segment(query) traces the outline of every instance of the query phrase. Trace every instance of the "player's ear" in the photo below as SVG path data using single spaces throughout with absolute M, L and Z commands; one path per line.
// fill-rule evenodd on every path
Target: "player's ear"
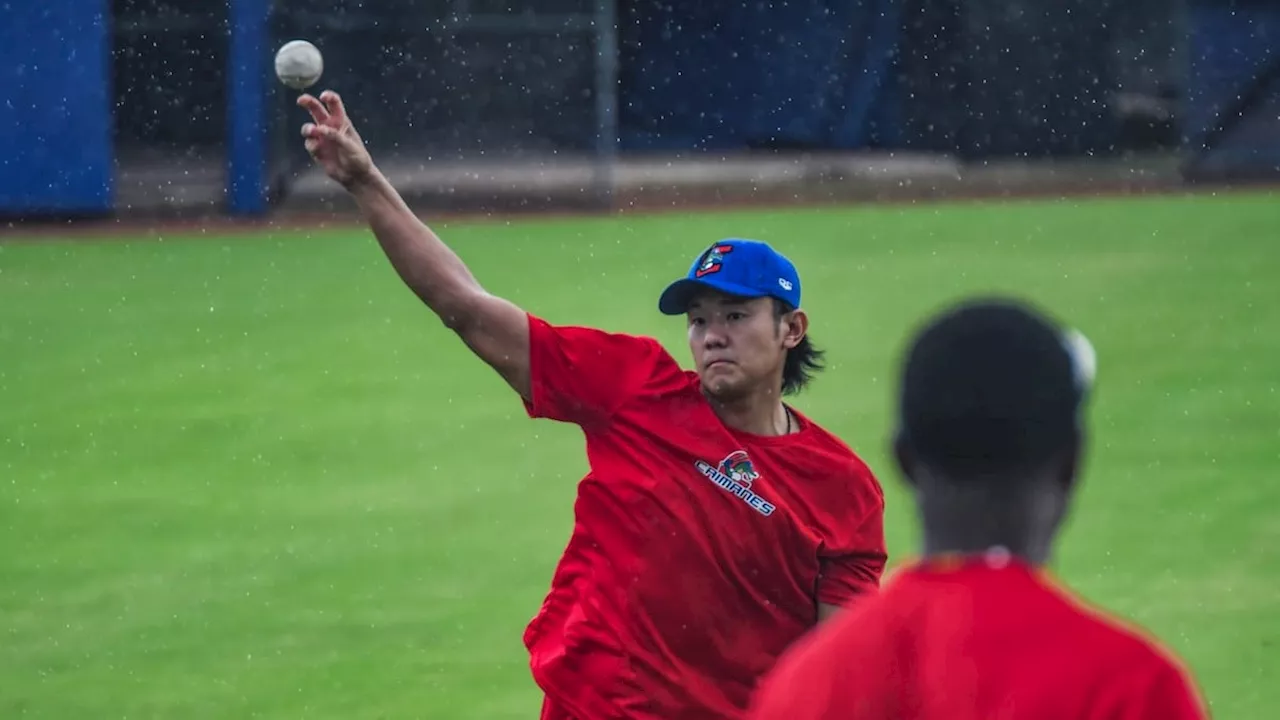
M 782 323 L 783 341 L 784 348 L 791 349 L 797 347 L 807 334 L 808 324 L 807 314 L 801 309 L 797 309 L 783 315 L 781 319 Z
M 892 442 L 893 455 L 899 470 L 907 485 L 914 489 L 916 485 L 915 470 L 916 462 L 911 444 L 903 430 L 899 427 L 895 432 Z
M 1063 490 L 1069 493 L 1074 489 L 1078 480 L 1083 451 L 1083 435 L 1077 430 L 1072 435 L 1065 447 L 1059 465 L 1058 481 Z

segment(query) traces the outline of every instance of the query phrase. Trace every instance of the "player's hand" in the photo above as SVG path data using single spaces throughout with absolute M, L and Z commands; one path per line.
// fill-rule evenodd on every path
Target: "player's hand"
M 328 176 L 348 189 L 371 177 L 373 170 L 373 162 L 361 138 L 352 124 L 341 99 L 336 92 L 326 90 L 320 94 L 319 99 L 309 94 L 304 94 L 298 98 L 297 104 L 310 113 L 313 121 L 301 126 L 307 152 L 321 165 Z

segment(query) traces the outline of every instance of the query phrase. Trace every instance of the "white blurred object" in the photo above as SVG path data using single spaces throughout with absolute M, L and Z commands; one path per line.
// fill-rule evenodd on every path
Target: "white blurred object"
M 1097 357 L 1095 349 L 1089 340 L 1079 331 L 1075 329 L 1069 329 L 1064 332 L 1064 343 L 1073 362 L 1077 383 L 1084 389 L 1091 388 L 1096 377 L 1097 367 Z
M 293 40 L 283 45 L 276 53 L 274 62 L 276 75 L 283 84 L 296 90 L 303 90 L 315 84 L 323 74 L 323 58 L 317 47 L 306 40 Z

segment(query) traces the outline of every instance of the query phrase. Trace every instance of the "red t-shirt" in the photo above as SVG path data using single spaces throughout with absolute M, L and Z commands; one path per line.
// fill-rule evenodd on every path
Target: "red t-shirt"
M 1195 688 L 1176 662 L 1153 642 L 1078 603 L 1035 570 L 1019 562 L 975 559 L 917 565 L 894 574 L 880 594 L 837 618 L 788 652 L 764 681 L 748 717 L 755 720 L 1196 720 L 1208 717 Z
M 882 492 L 872 472 L 845 444 L 797 413 L 801 429 L 787 436 L 764 437 L 731 430 L 721 423 L 699 389 L 697 375 L 683 371 L 656 340 L 578 327 L 557 327 L 530 316 L 532 401 L 525 404 L 530 415 L 578 424 L 585 435 L 590 471 L 579 485 L 572 536 L 553 577 L 550 593 L 525 633 L 534 678 L 548 697 L 544 717 L 602 720 L 608 718 L 740 718 L 759 678 L 784 650 L 816 624 L 818 602 L 841 605 L 876 589 L 885 563 Z

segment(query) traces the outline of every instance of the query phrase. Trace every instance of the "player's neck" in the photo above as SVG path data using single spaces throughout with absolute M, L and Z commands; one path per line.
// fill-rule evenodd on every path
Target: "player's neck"
M 991 533 L 969 532 L 959 531 L 951 533 L 929 530 L 925 531 L 923 555 L 925 559 L 959 556 L 981 556 L 1000 549 L 1032 566 L 1043 566 L 1049 561 L 1049 543 L 1037 542 L 1030 538 L 1018 538 Z
M 930 557 L 953 555 L 979 555 L 1000 547 L 1025 562 L 1035 566 L 1043 565 L 1048 561 L 1052 543 L 1054 522 L 1044 514 L 1049 509 L 1029 498 L 1024 501 L 994 500 L 986 492 L 947 492 L 946 497 L 924 496 L 917 498 L 923 531 L 924 555 Z
M 755 393 L 730 401 L 722 401 L 712 398 L 708 398 L 720 421 L 732 429 L 751 434 L 765 436 L 776 436 L 790 433 L 798 429 L 798 423 L 784 406 L 778 393 Z

